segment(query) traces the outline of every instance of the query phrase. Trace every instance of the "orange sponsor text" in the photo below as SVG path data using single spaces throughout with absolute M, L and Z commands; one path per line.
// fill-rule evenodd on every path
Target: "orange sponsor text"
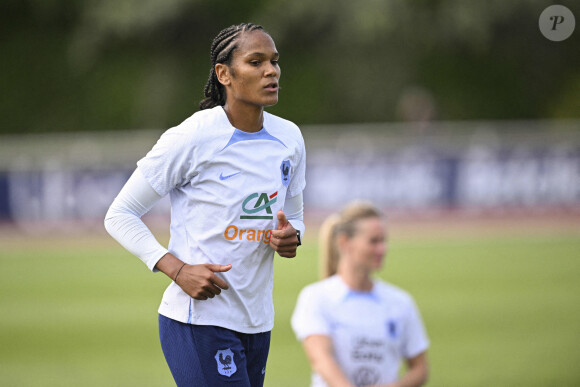
M 234 225 L 231 225 L 226 228 L 224 232 L 224 236 L 226 239 L 231 241 L 236 240 L 243 240 L 257 242 L 262 242 L 266 244 L 269 244 L 271 236 L 272 230 L 266 230 L 244 229 L 240 229 Z

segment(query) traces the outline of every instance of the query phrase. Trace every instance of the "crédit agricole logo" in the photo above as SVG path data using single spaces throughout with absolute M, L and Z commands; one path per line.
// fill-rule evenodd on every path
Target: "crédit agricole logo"
M 270 195 L 266 193 L 260 193 L 262 194 L 254 193 L 247 197 L 242 204 L 242 209 L 244 213 L 249 215 L 244 215 L 240 216 L 240 219 L 273 219 L 273 213 L 271 207 L 277 200 L 277 196 L 278 192 L 276 192 Z M 263 215 L 264 210 L 269 215 Z M 252 202 L 255 200 L 253 207 L 252 206 Z M 253 215 L 253 214 L 261 213 L 258 215 Z

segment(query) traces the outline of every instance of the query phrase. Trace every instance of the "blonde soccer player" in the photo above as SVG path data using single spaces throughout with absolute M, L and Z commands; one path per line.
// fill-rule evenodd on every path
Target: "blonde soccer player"
M 291 320 L 292 326 L 298 338 L 302 343 L 312 369 L 312 387 L 351 387 L 355 386 L 414 387 L 424 385 L 428 376 L 427 350 L 429 343 L 419 312 L 411 296 L 400 288 L 373 277 L 374 273 L 382 267 L 387 250 L 387 231 L 385 221 L 380 211 L 371 204 L 363 202 L 353 202 L 340 213 L 330 216 L 323 224 L 320 232 L 321 266 L 322 280 L 304 288 L 300 294 Z M 402 361 L 406 362 L 406 371 L 399 378 L 399 371 Z

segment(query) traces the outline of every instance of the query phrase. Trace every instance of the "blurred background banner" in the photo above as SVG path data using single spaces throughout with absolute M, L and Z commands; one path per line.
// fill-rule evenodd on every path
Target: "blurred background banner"
M 416 124 L 359 124 L 302 126 L 308 151 L 305 199 L 306 213 L 310 215 L 334 210 L 357 198 L 372 200 L 391 214 L 408 215 L 423 215 L 444 210 L 466 211 L 470 213 L 573 211 L 580 213 L 580 121 L 536 121 L 522 122 L 446 122 L 428 123 L 428 132 L 416 133 Z M 121 134 L 100 132 L 82 134 L 7 136 L 0 147 L 2 164 L 0 175 L 0 215 L 2 220 L 18 224 L 75 221 L 90 228 L 101 224 L 103 216 L 111 202 L 135 167 L 135 162 L 144 155 L 157 139 L 159 131 L 132 131 Z M 152 215 L 169 216 L 169 202 L 166 198 L 153 210 Z

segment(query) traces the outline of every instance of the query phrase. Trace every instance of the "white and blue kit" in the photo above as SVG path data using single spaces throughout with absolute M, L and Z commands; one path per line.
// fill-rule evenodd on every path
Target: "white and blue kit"
M 300 293 L 291 321 L 296 336 L 301 341 L 311 335 L 322 335 L 330 337 L 334 347 L 335 357 L 341 368 L 354 385 L 361 386 L 390 383 L 397 380 L 402 359 L 415 357 L 428 349 L 429 342 L 420 315 L 412 298 L 408 293 L 386 282 L 375 280 L 371 292 L 359 292 L 350 290 L 338 274 L 307 286 Z M 313 373 L 311 387 L 327 386 L 320 375 Z
M 168 251 L 187 264 L 231 264 L 232 268 L 227 272 L 215 273 L 228 283 L 229 288 L 213 298 L 201 301 L 191 298 L 173 281 L 165 291 L 159 310 L 159 314 L 175 321 L 193 326 L 216 326 L 244 334 L 257 334 L 271 331 L 274 323 L 274 311 L 272 298 L 274 251 L 269 245 L 271 231 L 277 227 L 277 212 L 282 209 L 294 228 L 304 233 L 302 193 L 305 187 L 305 146 L 300 130 L 291 122 L 265 112 L 263 114 L 263 129 L 254 133 L 245 132 L 232 127 L 222 106 L 197 112 L 179 125 L 166 131 L 147 155 L 137 162 L 138 167 L 111 206 L 106 216 L 105 225 L 110 234 L 154 271 L 157 263 Z M 171 201 L 171 218 L 170 241 L 167 249 L 160 245 L 140 219 L 159 199 L 168 194 Z
M 283 209 L 286 198 L 301 194 L 305 186 L 305 147 L 300 131 L 293 123 L 264 112 L 263 128 L 255 133 L 242 132 L 231 125 L 223 108 L 219 107 L 198 112 L 180 125 L 167 131 L 148 154 L 138 162 L 138 168 L 159 196 L 170 195 L 172 212 L 169 251 L 187 264 L 233 264 L 229 272 L 219 273 L 231 287 L 212 299 L 201 301 L 191 299 L 177 284 L 172 283 L 165 293 L 159 311 L 162 315 L 183 322 L 204 325 L 215 325 L 245 333 L 256 333 L 272 330 L 274 321 L 274 312 L 272 299 L 274 251 L 268 246 L 270 230 L 277 227 L 276 211 Z M 151 269 L 153 262 L 147 262 Z

